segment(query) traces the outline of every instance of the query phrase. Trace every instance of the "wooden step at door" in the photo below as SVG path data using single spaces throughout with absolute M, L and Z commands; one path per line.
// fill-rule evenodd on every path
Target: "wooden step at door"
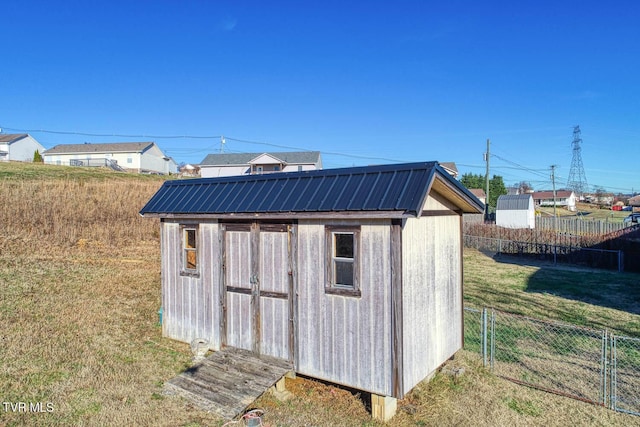
M 232 419 L 241 414 L 259 397 L 288 373 L 294 369 L 289 361 L 256 354 L 246 350 L 228 347 L 211 355 L 165 383 L 165 393 L 184 397 L 202 409 L 215 413 L 226 419 Z

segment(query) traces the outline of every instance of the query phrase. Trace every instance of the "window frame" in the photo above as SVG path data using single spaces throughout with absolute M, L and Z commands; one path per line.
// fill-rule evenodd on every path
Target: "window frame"
M 181 261 L 180 276 L 199 277 L 200 258 L 199 253 L 199 228 L 197 224 L 182 224 L 180 227 L 180 241 Z M 193 269 L 188 266 L 188 253 L 193 252 L 195 257 L 195 265 Z M 188 247 L 188 232 L 194 232 L 194 247 Z
M 361 297 L 360 280 L 360 258 L 361 226 L 344 226 L 326 225 L 325 230 L 325 293 L 328 294 L 355 297 Z M 335 236 L 339 234 L 349 234 L 353 235 L 353 256 L 352 261 L 353 267 L 353 285 L 348 285 L 336 283 L 336 262 L 343 262 L 348 258 L 336 256 L 336 251 Z

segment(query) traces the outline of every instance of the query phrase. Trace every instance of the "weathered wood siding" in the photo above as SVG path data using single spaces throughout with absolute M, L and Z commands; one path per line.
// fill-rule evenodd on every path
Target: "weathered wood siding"
M 260 329 L 261 337 L 260 343 L 261 353 L 267 355 L 287 360 L 289 359 L 289 319 L 290 315 L 289 308 L 289 248 L 287 232 L 270 232 L 260 231 L 260 290 L 262 295 L 260 299 L 260 317 L 261 325 Z
M 455 214 L 442 198 L 432 192 L 426 201 L 423 216 L 417 219 L 407 219 L 402 231 L 403 254 L 402 258 L 403 282 L 403 387 L 405 393 L 433 372 L 462 346 L 462 280 L 461 215 Z
M 252 288 L 252 264 L 251 235 L 249 231 L 226 231 L 225 252 L 225 286 L 245 290 L 249 293 L 226 292 L 226 345 L 251 351 L 253 347 L 253 334 L 252 325 L 253 319 L 251 303 L 252 297 L 250 293 Z
M 392 395 L 391 314 L 391 296 L 390 283 L 391 279 L 390 248 L 391 222 L 387 220 L 345 221 L 331 221 L 330 225 L 361 225 L 360 264 L 360 280 L 361 298 L 325 294 L 325 221 L 313 220 L 300 220 L 298 226 L 298 276 L 297 369 L 299 373 L 383 395 Z
M 181 236 L 180 223 L 164 220 L 161 224 L 162 253 L 161 251 L 162 278 L 163 336 L 189 343 L 196 338 L 203 338 L 209 341 L 211 349 L 220 349 L 219 280 L 220 258 L 218 235 L 218 224 L 214 222 L 202 223 L 198 224 L 198 253 L 199 277 L 194 277 L 181 275 Z

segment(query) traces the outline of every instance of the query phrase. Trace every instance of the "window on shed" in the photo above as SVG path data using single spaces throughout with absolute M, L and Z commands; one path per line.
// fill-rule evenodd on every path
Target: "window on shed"
M 325 292 L 329 293 L 350 296 L 360 296 L 360 290 L 358 280 L 358 273 L 359 269 L 358 258 L 358 252 L 360 236 L 360 227 L 340 227 L 326 226 L 326 233 L 327 259 L 326 284 Z
M 182 226 L 182 275 L 198 275 L 198 251 L 197 226 Z

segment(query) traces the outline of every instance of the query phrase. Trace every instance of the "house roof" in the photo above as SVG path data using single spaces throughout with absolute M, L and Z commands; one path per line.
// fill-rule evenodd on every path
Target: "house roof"
M 483 204 L 461 184 L 454 179 L 435 162 L 414 163 L 294 172 L 198 179 L 181 181 L 167 181 L 139 212 L 143 215 L 166 217 L 176 215 L 288 214 L 293 217 L 301 213 L 342 212 L 393 212 L 394 218 L 406 215 L 419 216 L 427 196 L 432 188 L 442 194 L 463 212 L 481 213 Z
M 440 166 L 441 166 L 448 172 L 456 178 L 458 174 L 458 170 L 456 165 L 455 162 L 439 162 Z
M 0 134 L 0 143 L 8 143 L 10 144 L 24 138 L 28 136 L 28 134 Z
M 155 144 L 153 142 L 125 142 L 121 143 L 95 143 L 73 144 L 59 144 L 45 151 L 44 155 L 59 154 L 76 154 L 99 153 L 129 152 L 140 153 L 145 151 Z
M 320 158 L 320 151 L 299 151 L 297 152 L 278 152 L 246 153 L 236 153 L 208 154 L 202 161 L 199 166 L 218 166 L 241 165 L 246 165 L 256 158 L 265 154 L 283 161 L 290 164 L 310 164 L 317 163 Z
M 553 191 L 542 191 L 536 192 L 531 193 L 532 197 L 536 200 L 540 200 L 545 199 L 543 200 L 553 199 Z M 573 191 L 567 190 L 556 190 L 556 198 L 563 198 L 561 199 L 569 198 L 573 193 Z
M 628 203 L 631 206 L 640 206 L 640 195 L 639 195 L 629 198 Z
M 470 192 L 475 196 L 480 199 L 481 198 L 485 198 L 486 200 L 486 194 L 484 190 L 485 189 L 469 189 Z
M 533 206 L 533 199 L 531 194 L 524 194 L 522 195 L 502 195 L 498 197 L 496 210 L 527 210 Z

